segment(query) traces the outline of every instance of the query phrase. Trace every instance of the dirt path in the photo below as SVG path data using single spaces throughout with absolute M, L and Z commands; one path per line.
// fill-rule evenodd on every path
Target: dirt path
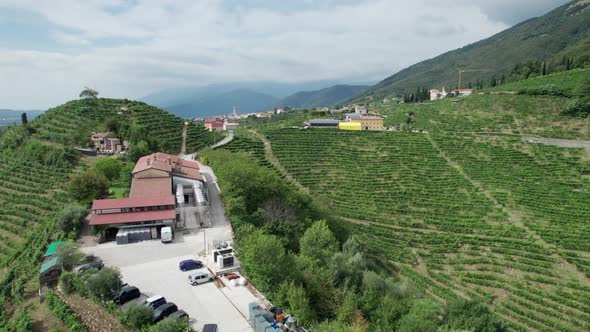
M 590 152 L 590 141 L 582 140 L 572 140 L 564 139 L 550 138 L 538 137 L 530 135 L 522 135 L 522 140 L 529 143 L 533 143 L 549 145 L 567 148 L 583 148 Z
M 280 163 L 278 159 L 272 152 L 272 147 L 270 142 L 264 135 L 253 130 L 251 130 L 257 137 L 261 139 L 264 144 L 265 157 L 276 169 L 299 189 L 307 193 L 310 193 L 309 189 L 297 181 Z

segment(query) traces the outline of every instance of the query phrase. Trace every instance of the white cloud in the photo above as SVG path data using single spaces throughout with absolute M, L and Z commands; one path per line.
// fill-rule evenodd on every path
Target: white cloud
M 247 80 L 302 81 L 330 79 L 354 81 L 381 79 L 404 67 L 441 53 L 487 37 L 508 27 L 496 19 L 489 19 L 479 4 L 462 1 L 441 3 L 430 0 L 401 1 L 367 0 L 336 2 L 316 6 L 320 1 L 297 0 L 306 6 L 273 8 L 261 5 L 251 6 L 241 5 L 228 10 L 228 5 L 221 0 L 140 1 L 133 7 L 127 2 L 113 0 L 71 1 L 60 0 L 50 1 L 16 0 L 0 2 L 0 6 L 17 7 L 40 13 L 52 23 L 69 32 L 54 32 L 55 41 L 64 45 L 62 52 L 49 52 L 9 49 L 0 51 L 0 72 L 11 78 L 0 83 L 2 107 L 23 108 L 40 108 L 58 104 L 74 97 L 83 86 L 95 87 L 104 96 L 136 98 L 158 89 L 176 86 Z M 37 91 L 35 98 L 25 98 L 32 89 Z

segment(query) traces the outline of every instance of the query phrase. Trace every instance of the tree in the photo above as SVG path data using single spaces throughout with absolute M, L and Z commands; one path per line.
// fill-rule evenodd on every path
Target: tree
M 195 330 L 193 328 L 189 327 L 189 323 L 187 317 L 182 319 L 165 319 L 159 322 L 155 325 L 149 328 L 149 332 L 191 332 Z
M 85 87 L 82 91 L 79 96 L 80 98 L 89 99 L 87 98 L 93 99 L 97 98 L 97 97 L 99 93 L 96 91 L 87 87 Z
M 287 272 L 287 256 L 282 243 L 276 236 L 266 234 L 260 231 L 256 231 L 245 239 L 240 246 L 240 255 L 245 274 L 250 277 L 261 291 L 272 294 L 281 281 L 284 280 L 284 276 L 278 271 L 283 271 Z
M 301 254 L 322 263 L 327 263 L 338 250 L 338 242 L 334 235 L 329 228 L 327 224 L 324 220 L 322 220 L 315 223 L 309 228 L 305 232 L 300 241 L 300 246 Z
M 141 304 L 133 303 L 122 313 L 121 318 L 121 322 L 128 327 L 137 330 L 141 330 L 146 326 L 150 325 L 153 314 L 153 310 L 152 307 Z
M 135 162 L 141 158 L 141 157 L 149 154 L 149 147 L 146 141 L 139 141 L 138 143 L 134 144 L 132 143 L 127 153 L 131 161 Z
M 78 205 L 70 205 L 63 210 L 62 214 L 57 223 L 59 228 L 66 234 L 72 233 L 76 236 L 79 231 L 82 224 L 88 213 L 87 209 L 85 207 Z
M 81 251 L 78 250 L 78 245 L 73 242 L 65 242 L 58 245 L 56 249 L 56 256 L 60 259 L 65 270 L 69 271 L 83 259 L 84 255 Z
M 110 185 L 107 179 L 104 175 L 98 173 L 94 170 L 89 170 L 73 175 L 69 184 L 69 190 L 75 199 L 81 203 L 86 204 L 91 203 L 94 199 L 107 197 L 108 195 Z
M 440 305 L 431 299 L 424 299 L 415 301 L 408 313 L 401 318 L 399 322 L 399 331 L 402 332 L 429 331 L 436 331 L 440 324 L 438 316 L 440 315 Z
M 121 287 L 121 276 L 119 271 L 113 268 L 105 267 L 99 271 L 90 275 L 86 279 L 86 286 L 90 294 L 95 297 L 99 299 L 104 303 L 111 299 L 113 295 L 119 291 Z
M 120 177 L 123 166 L 121 162 L 109 157 L 104 157 L 106 158 L 101 158 L 97 160 L 93 167 L 98 173 L 104 175 L 108 180 L 112 182 L 118 180 Z
M 298 322 L 304 325 L 310 325 L 316 320 L 315 314 L 310 305 L 309 299 L 303 286 L 297 285 L 292 281 L 290 282 L 284 282 L 281 284 L 277 293 L 281 295 L 278 301 L 285 310 L 296 318 Z

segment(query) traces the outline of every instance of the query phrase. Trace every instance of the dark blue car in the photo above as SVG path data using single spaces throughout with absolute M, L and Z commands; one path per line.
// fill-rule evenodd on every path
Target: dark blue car
M 179 268 L 181 271 L 185 271 L 202 268 L 203 267 L 203 263 L 202 262 L 197 260 L 190 259 L 188 260 L 184 260 L 179 263 Z

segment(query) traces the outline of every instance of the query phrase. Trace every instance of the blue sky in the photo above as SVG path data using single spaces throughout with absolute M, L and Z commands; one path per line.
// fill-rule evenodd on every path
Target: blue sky
M 171 87 L 254 80 L 293 82 L 332 80 L 344 82 L 360 82 L 380 80 L 405 67 L 444 52 L 487 37 L 525 19 L 542 14 L 567 1 L 563 0 L 456 0 L 452 1 L 418 0 L 267 0 L 129 0 L 42 1 L 30 0 L 0 0 L 0 72 L 4 79 L 0 81 L 0 108 L 31 109 L 45 109 L 75 98 L 83 86 L 89 86 L 110 97 L 137 98 L 158 90 Z

